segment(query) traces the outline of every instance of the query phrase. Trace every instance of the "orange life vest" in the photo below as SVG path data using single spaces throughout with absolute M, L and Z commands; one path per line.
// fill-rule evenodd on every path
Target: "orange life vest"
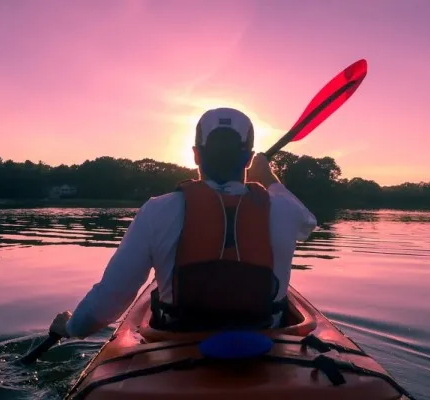
M 270 200 L 268 192 L 258 183 L 247 184 L 249 191 L 242 195 L 231 195 L 219 193 L 200 180 L 192 180 L 181 183 L 177 189 L 183 192 L 185 200 L 185 209 L 183 226 L 177 247 L 175 264 L 173 272 L 172 305 L 158 303 L 164 311 L 190 327 L 214 325 L 235 326 L 269 325 L 274 311 L 274 299 L 278 291 L 278 282 L 273 272 L 273 256 L 270 237 Z

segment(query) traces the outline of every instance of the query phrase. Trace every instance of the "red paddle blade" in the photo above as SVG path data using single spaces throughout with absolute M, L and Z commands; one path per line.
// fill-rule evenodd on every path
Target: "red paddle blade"
M 290 131 L 294 131 L 296 127 L 302 123 L 312 114 L 316 114 L 290 141 L 298 141 L 306 136 L 341 106 L 356 90 L 360 85 L 367 73 L 367 62 L 364 58 L 352 64 L 342 71 L 322 88 L 311 101 L 298 120 L 291 129 Z M 336 99 L 336 93 L 340 92 L 341 93 Z M 328 100 L 333 96 L 334 100 Z M 328 103 L 325 107 L 324 103 Z

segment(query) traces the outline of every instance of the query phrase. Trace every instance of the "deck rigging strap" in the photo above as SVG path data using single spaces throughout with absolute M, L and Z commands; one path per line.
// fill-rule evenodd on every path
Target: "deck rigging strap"
M 339 386 L 346 383 L 345 379 L 342 372 L 349 372 L 364 376 L 375 377 L 382 379 L 393 387 L 401 394 L 406 396 L 411 400 L 416 400 L 390 376 L 385 374 L 359 367 L 351 362 L 347 362 L 334 359 L 322 354 L 313 359 L 306 359 L 293 357 L 283 356 L 264 355 L 256 358 L 264 362 L 273 362 L 283 364 L 298 365 L 307 368 L 313 368 L 324 373 L 334 386 Z M 201 358 L 186 358 L 155 366 L 129 371 L 94 381 L 71 398 L 80 400 L 85 398 L 88 394 L 98 387 L 136 377 L 146 376 L 173 370 L 187 370 L 213 363 L 217 363 L 221 364 L 226 362 L 203 357 Z M 229 361 L 230 364 L 236 361 Z M 240 362 L 245 362 L 241 359 Z

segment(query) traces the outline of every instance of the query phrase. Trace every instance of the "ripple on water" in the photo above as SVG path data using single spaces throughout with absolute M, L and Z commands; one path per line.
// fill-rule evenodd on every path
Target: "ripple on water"
M 98 246 L 117 247 L 137 209 L 112 209 L 117 213 L 104 209 L 56 209 L 46 209 L 28 210 L 24 209 L 12 210 L 0 210 L 0 247 L 39 246 L 57 244 L 69 244 L 87 246 L 91 245 Z
M 19 358 L 46 338 L 39 335 L 8 339 L 3 340 L 0 336 L 0 399 L 29 399 L 57 400 L 62 398 L 70 387 L 71 382 L 75 380 L 91 358 L 95 356 L 102 345 L 109 337 L 113 331 L 112 327 L 103 330 L 97 335 L 85 340 L 71 340 L 55 346 L 35 363 L 23 368 L 18 362 Z

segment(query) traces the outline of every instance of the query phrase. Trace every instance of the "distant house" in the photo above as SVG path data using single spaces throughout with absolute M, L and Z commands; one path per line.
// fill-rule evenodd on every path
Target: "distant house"
M 76 187 L 65 184 L 64 184 L 60 186 L 55 186 L 50 189 L 49 194 L 49 198 L 53 199 L 64 198 L 72 197 L 76 195 L 77 191 Z

